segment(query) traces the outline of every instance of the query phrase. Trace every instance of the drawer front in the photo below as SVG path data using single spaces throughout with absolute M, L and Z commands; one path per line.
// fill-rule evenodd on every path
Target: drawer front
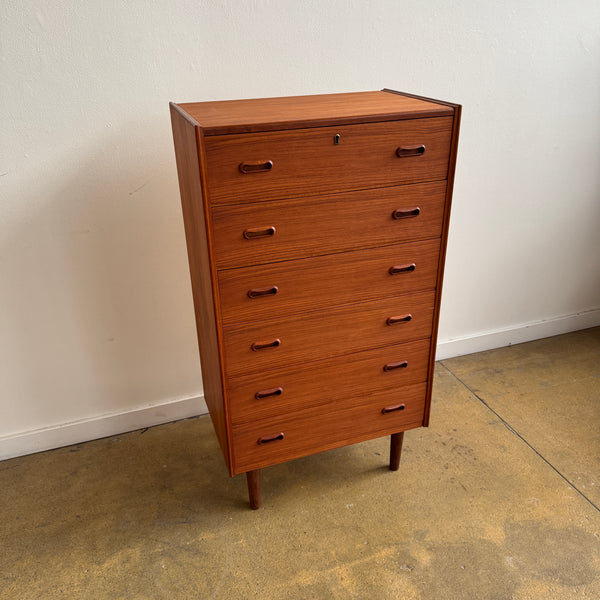
M 297 313 L 357 302 L 389 298 L 408 293 L 434 289 L 436 284 L 440 239 L 430 240 L 331 255 L 221 271 L 218 275 L 222 320 L 224 325 L 237 324 L 258 319 L 271 319 L 284 317 Z
M 208 198 L 212 204 L 235 204 L 245 201 L 260 201 L 272 199 L 421 182 L 443 180 L 447 177 L 452 124 L 452 116 L 423 119 L 270 132 L 214 136 L 205 137 Z M 334 144 L 335 136 L 339 134 L 339 144 Z
M 430 337 L 435 299 L 433 291 L 366 303 L 359 303 L 277 320 L 270 320 L 239 326 L 225 327 L 223 333 L 227 375 L 232 376 L 256 372 L 335 356 Z
M 215 260 L 218 268 L 230 268 L 331 253 L 437 237 L 441 235 L 446 185 L 446 181 L 361 191 L 298 199 L 213 207 L 212 212 Z
M 423 422 L 426 387 L 425 383 L 405 387 L 394 391 L 372 395 L 356 404 L 337 409 L 327 406 L 316 407 L 302 411 L 291 416 L 284 415 L 233 427 L 232 431 L 235 474 L 256 469 L 314 453 L 421 426 Z M 387 408 L 393 408 L 403 404 L 405 409 L 382 413 Z
M 375 393 L 397 391 L 400 387 L 427 381 L 430 339 L 412 342 L 346 355 L 320 361 L 301 364 L 228 379 L 227 385 L 231 419 L 234 425 L 273 416 L 290 415 L 301 409 L 324 404 L 343 406 L 352 398 L 366 398 Z

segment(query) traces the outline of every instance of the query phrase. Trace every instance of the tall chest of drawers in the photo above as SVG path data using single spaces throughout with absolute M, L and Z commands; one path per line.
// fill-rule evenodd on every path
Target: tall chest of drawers
M 460 105 L 387 90 L 370 92 L 170 105 L 206 402 L 230 475 L 247 473 L 251 507 L 260 505 L 260 469 L 281 462 L 377 437 L 391 435 L 390 469 L 397 470 L 404 430 L 428 425 L 442 278 L 460 118 Z

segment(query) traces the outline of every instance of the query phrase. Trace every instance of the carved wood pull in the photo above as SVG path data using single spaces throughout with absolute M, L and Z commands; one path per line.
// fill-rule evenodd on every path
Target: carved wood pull
M 412 320 L 412 315 L 410 314 L 405 314 L 407 315 L 397 316 L 392 316 L 387 319 L 386 322 L 387 325 L 391 325 L 399 323 L 408 322 Z
M 396 156 L 400 158 L 404 157 L 419 156 L 424 154 L 425 150 L 425 145 L 417 145 L 415 146 L 410 146 L 398 147 L 396 151 Z
M 387 407 L 384 407 L 381 411 L 382 414 L 385 414 L 396 411 L 403 411 L 405 408 L 405 404 L 400 404 L 398 405 L 391 406 Z
M 259 445 L 284 439 L 284 434 L 285 433 L 281 432 L 280 433 L 268 436 L 265 436 L 258 439 L 257 442 Z
M 416 266 L 415 262 L 411 264 L 401 265 L 397 265 L 390 267 L 389 272 L 392 275 L 404 273 L 411 272 L 415 271 L 416 267 Z
M 280 347 L 281 343 L 280 339 L 275 339 L 271 341 L 260 342 L 256 342 L 252 343 L 251 348 L 254 351 L 270 348 L 275 348 Z
M 270 171 L 273 167 L 273 163 L 270 159 L 266 161 L 246 162 L 240 164 L 239 167 L 240 172 L 244 174 L 254 173 L 261 172 L 266 172 Z
M 258 400 L 272 396 L 278 396 L 282 394 L 283 393 L 283 389 L 282 387 L 279 387 L 275 388 L 259 391 L 255 393 L 255 398 Z
M 388 371 L 405 368 L 409 365 L 407 361 L 400 361 L 398 362 L 394 362 L 384 365 L 383 370 L 387 372 Z
M 272 286 L 265 288 L 257 288 L 249 290 L 247 294 L 249 298 L 255 298 L 264 296 L 273 295 L 277 294 L 278 290 L 278 286 Z
M 418 216 L 420 213 L 420 207 L 414 207 L 416 208 L 402 209 L 393 210 L 392 217 L 395 220 L 399 220 Z
M 248 240 L 256 238 L 272 236 L 276 233 L 276 228 L 271 226 L 266 228 L 252 228 L 244 230 L 243 237 Z

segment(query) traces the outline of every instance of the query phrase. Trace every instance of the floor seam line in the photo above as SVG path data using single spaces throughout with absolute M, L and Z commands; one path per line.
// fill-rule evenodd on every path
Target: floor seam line
M 578 488 L 550 462 L 516 430 L 498 413 L 483 399 L 477 394 L 462 380 L 441 361 L 438 361 L 440 365 L 455 379 L 468 390 L 471 395 L 475 398 L 493 414 L 498 418 L 507 429 L 517 437 L 528 447 L 545 463 L 597 511 L 600 512 L 600 508 Z

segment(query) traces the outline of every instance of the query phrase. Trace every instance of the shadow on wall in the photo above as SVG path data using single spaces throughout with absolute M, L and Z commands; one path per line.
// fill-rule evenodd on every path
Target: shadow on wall
M 156 135 L 156 124 L 135 122 L 123 127 L 120 134 L 94 138 L 94 147 L 85 147 L 79 138 L 80 147 L 57 152 L 35 165 L 11 191 L 23 217 L 6 238 L 0 253 L 5 321 L 0 345 L 3 367 L 3 388 L 10 405 L 4 410 L 0 435 L 37 428 L 154 403 L 197 392 L 201 389 L 193 312 L 172 140 L 164 134 L 165 127 Z

